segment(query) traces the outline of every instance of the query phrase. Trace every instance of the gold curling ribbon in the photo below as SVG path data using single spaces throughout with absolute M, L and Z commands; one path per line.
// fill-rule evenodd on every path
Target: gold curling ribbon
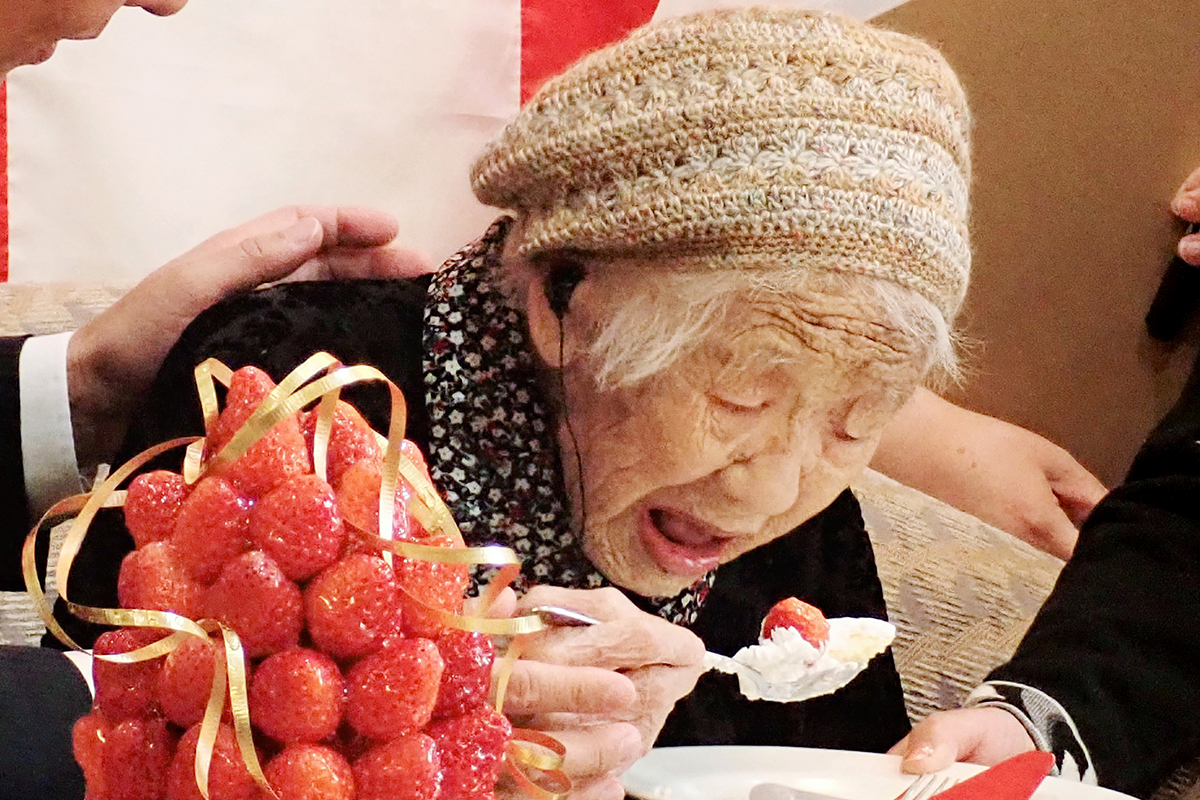
M 556 739 L 536 731 L 515 728 L 513 739 L 505 749 L 505 771 L 519 788 L 535 800 L 563 800 L 571 790 L 571 781 L 562 770 L 565 749 Z M 498 546 L 463 548 L 433 547 L 412 542 L 384 540 L 356 530 L 358 540 L 380 548 L 388 548 L 401 557 L 451 564 L 486 565 L 501 569 L 480 595 L 479 603 L 485 613 L 503 589 L 510 585 L 520 571 L 519 560 L 510 548 Z M 521 651 L 521 636 L 546 629 L 547 625 L 539 616 L 533 614 L 512 618 L 490 618 L 478 616 L 460 616 L 434 607 L 401 588 L 406 598 L 444 626 L 464 630 L 512 637 L 505 651 L 498 655 L 495 665 L 495 709 L 502 714 L 510 678 Z M 529 774 L 530 769 L 537 772 L 536 779 Z
M 517 728 L 507 746 L 505 756 L 506 774 L 516 783 L 517 787 L 536 800 L 561 800 L 571 791 L 571 781 L 561 769 L 565 754 L 565 747 L 557 740 L 543 733 L 529 729 Z M 529 769 L 536 770 L 539 774 L 536 781 L 525 772 Z
M 231 704 L 239 746 L 248 770 L 256 782 L 273 798 L 279 799 L 266 780 L 254 750 L 249 721 L 243 653 L 236 633 L 214 620 L 207 619 L 197 622 L 171 612 L 141 609 L 108 609 L 76 604 L 69 599 L 69 573 L 98 509 L 124 506 L 126 493 L 115 488 L 150 459 L 174 448 L 197 443 L 194 437 L 185 437 L 151 447 L 129 460 L 92 491 L 64 499 L 50 508 L 28 534 L 22 549 L 22 570 L 27 590 L 48 630 L 68 647 L 83 652 L 89 652 L 72 640 L 54 617 L 37 574 L 35 554 L 37 538 L 44 524 L 63 515 L 76 514 L 56 560 L 56 587 L 67 609 L 75 616 L 86 621 L 106 625 L 160 629 L 170 634 L 155 642 L 125 653 L 113 654 L 91 654 L 94 658 L 115 663 L 133 663 L 168 655 L 191 635 L 210 640 L 209 630 L 219 630 L 223 638 L 226 657 L 226 671 L 214 670 L 214 681 L 198 737 L 195 767 L 198 787 L 203 797 L 208 798 L 208 774 L 224 701 L 227 672 L 233 698 Z
M 244 763 L 257 784 L 272 798 L 279 798 L 265 778 L 255 752 L 248 707 L 244 652 L 236 633 L 213 619 L 194 621 L 173 613 L 141 609 L 106 609 L 80 605 L 69 600 L 69 572 L 98 509 L 124 506 L 125 492 L 115 488 L 155 456 L 186 444 L 182 475 L 191 485 L 208 473 L 233 464 L 278 423 L 319 399 L 312 452 L 315 472 L 326 479 L 328 443 L 338 396 L 344 386 L 369 381 L 384 382 L 392 398 L 388 437 L 377 436 L 385 447 L 379 505 L 378 538 L 358 530 L 359 535 L 379 548 L 390 564 L 392 554 L 419 560 L 498 568 L 499 572 L 479 596 L 484 611 L 519 574 L 520 561 L 510 548 L 498 546 L 443 548 L 395 540 L 393 526 L 398 481 L 401 477 L 415 492 L 407 510 L 427 532 L 449 536 L 460 545 L 464 542 L 447 506 L 419 466 L 402 452 L 407 407 L 400 389 L 377 369 L 366 365 L 344 366 L 328 353 L 317 353 L 292 371 L 265 398 L 217 454 L 206 453 L 204 437 L 186 437 L 156 445 L 131 458 L 92 491 L 64 499 L 50 508 L 28 534 L 21 554 L 25 585 L 49 631 L 68 647 L 88 653 L 68 636 L 54 617 L 38 579 L 35 555 L 37 536 L 47 521 L 76 514 L 56 562 L 58 593 L 72 614 L 87 621 L 106 625 L 155 628 L 170 632 L 159 641 L 126 653 L 92 656 L 109 662 L 130 663 L 166 656 L 192 635 L 211 641 L 216 632 L 221 635 L 227 669 L 216 670 L 197 744 L 195 775 L 200 793 L 208 800 L 208 773 L 228 687 L 236 740 Z M 570 790 L 570 780 L 560 769 L 565 751 L 555 738 L 518 728 L 505 754 L 506 767 L 519 786 L 536 800 L 562 800 Z M 515 638 L 497 663 L 497 710 L 502 711 L 508 680 L 520 650 L 518 637 L 547 627 L 536 614 L 510 618 L 456 615 L 433 607 L 405 592 L 406 596 L 444 626 Z M 229 387 L 233 372 L 217 359 L 208 359 L 193 370 L 206 430 L 220 416 L 215 383 Z M 543 788 L 524 772 L 528 769 L 539 771 Z

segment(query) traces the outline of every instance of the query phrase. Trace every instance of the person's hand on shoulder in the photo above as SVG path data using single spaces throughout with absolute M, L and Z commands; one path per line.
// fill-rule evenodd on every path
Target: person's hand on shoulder
M 871 467 L 971 514 L 1059 558 L 1069 559 L 1078 536 L 1077 528 L 1108 489 L 1066 451 L 1041 436 L 1007 422 L 963 409 L 921 388 L 887 428 Z
M 958 762 L 964 762 L 990 766 L 1020 753 L 1034 749 L 1034 743 L 1025 728 L 1017 718 L 1001 708 L 983 707 L 935 712 L 916 725 L 909 734 L 887 752 L 902 757 L 901 768 L 905 773 L 920 774 L 938 771 Z
M 162 361 L 186 326 L 201 312 L 223 298 L 251 290 L 260 285 L 280 280 L 413 277 L 433 270 L 429 260 L 418 253 L 392 246 L 398 223 L 389 213 L 361 207 L 288 206 L 218 234 L 152 273 L 110 307 L 71 336 L 68 346 L 68 388 L 78 464 L 90 466 L 111 458 L 120 443 L 137 399 L 152 381 Z
M 1172 210 L 1178 217 L 1192 223 L 1200 223 L 1200 168 L 1196 168 L 1188 177 L 1181 186 L 1171 204 Z M 1180 257 L 1192 265 L 1200 267 L 1200 233 L 1195 233 L 1182 237 L 1178 245 L 1178 253 Z
M 573 783 L 572 800 L 620 800 L 625 794 L 617 777 L 648 752 L 677 700 L 691 692 L 703 670 L 704 644 L 688 630 L 641 611 L 616 589 L 576 590 L 542 586 L 533 588 L 518 603 L 518 614 L 540 605 L 555 605 L 583 613 L 601 622 L 591 627 L 560 627 L 533 634 L 523 639 L 521 655 L 512 672 L 504 710 L 516 726 L 547 732 L 567 748 L 563 768 Z

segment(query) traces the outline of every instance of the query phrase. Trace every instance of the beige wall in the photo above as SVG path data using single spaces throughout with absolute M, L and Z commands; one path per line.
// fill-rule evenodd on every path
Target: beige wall
M 1144 435 L 1175 397 L 1195 354 L 1196 325 L 1173 347 L 1160 346 L 1147 336 L 1142 321 L 1180 231 L 1167 206 L 1176 188 L 1200 159 L 1200 5 L 1194 0 L 913 0 L 876 21 L 938 44 L 964 80 L 974 113 L 974 274 L 966 312 L 967 331 L 982 343 L 973 360 L 976 371 L 960 394 L 950 394 L 968 406 L 1028 426 L 1067 447 L 1107 483 L 1120 479 Z

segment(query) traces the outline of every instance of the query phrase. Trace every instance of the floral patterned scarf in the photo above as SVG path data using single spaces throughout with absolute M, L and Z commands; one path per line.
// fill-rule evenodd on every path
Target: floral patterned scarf
M 431 281 L 425 313 L 425 382 L 431 431 L 430 470 L 465 536 L 472 544 L 497 543 L 512 547 L 522 560 L 523 570 L 516 587 L 520 591 L 538 583 L 585 589 L 611 585 L 586 557 L 567 502 L 556 439 L 554 411 L 539 389 L 537 360 L 527 340 L 525 320 L 494 284 L 510 219 L 502 218 L 479 240 L 452 257 Z M 665 598 L 630 597 L 641 607 L 677 624 L 693 624 L 715 576 L 715 571 L 678 596 Z

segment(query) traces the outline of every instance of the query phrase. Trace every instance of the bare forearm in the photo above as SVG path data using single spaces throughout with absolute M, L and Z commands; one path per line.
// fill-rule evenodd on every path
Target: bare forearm
M 887 428 L 871 465 L 885 474 L 976 516 L 1056 556 L 1066 559 L 1074 548 L 1078 526 L 1107 491 L 1103 485 L 1062 448 L 1036 434 L 1009 423 L 955 406 L 928 390 L 920 389 Z

